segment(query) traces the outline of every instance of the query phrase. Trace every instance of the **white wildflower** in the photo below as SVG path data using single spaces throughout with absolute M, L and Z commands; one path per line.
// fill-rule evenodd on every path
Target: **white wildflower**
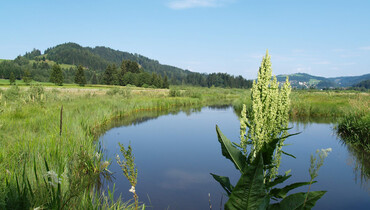
M 130 192 L 135 194 L 135 187 L 133 185 L 129 191 Z
M 54 187 L 58 184 L 61 184 L 62 180 L 63 179 L 59 178 L 58 174 L 52 170 L 50 172 L 49 170 L 45 176 L 48 178 L 49 181 L 47 182 Z

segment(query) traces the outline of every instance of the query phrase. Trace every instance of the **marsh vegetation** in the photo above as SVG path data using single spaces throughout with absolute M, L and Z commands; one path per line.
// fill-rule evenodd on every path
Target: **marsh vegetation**
M 98 185 L 102 177 L 108 174 L 109 164 L 96 143 L 97 136 L 111 127 L 113 122 L 117 122 L 121 119 L 136 119 L 142 111 L 156 110 L 155 117 L 161 114 L 169 113 L 177 107 L 202 107 L 207 105 L 232 104 L 236 110 L 241 110 L 241 104 L 246 104 L 247 110 L 252 103 L 249 90 L 242 89 L 200 88 L 180 86 L 172 86 L 170 90 L 129 87 L 92 86 L 85 87 L 71 86 L 61 87 L 37 85 L 29 86 L 4 86 L 0 91 L 0 166 L 1 174 L 0 207 L 8 209 L 41 208 L 96 208 L 102 204 L 101 208 L 128 208 L 133 203 L 125 203 L 120 199 L 111 195 L 113 189 L 108 193 L 102 194 Z M 356 92 L 336 92 L 332 91 L 318 92 L 293 91 L 290 97 L 291 103 L 290 116 L 294 118 L 303 118 L 328 117 L 334 121 L 356 111 L 364 108 L 363 103 L 369 100 L 369 94 Z M 63 112 L 62 132 L 60 136 L 60 112 L 63 105 Z

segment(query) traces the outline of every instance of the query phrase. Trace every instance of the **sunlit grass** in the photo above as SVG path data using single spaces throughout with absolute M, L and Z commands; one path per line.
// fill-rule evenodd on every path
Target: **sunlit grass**
M 23 170 L 25 176 L 29 179 L 32 191 L 39 199 L 33 202 L 31 207 L 38 207 L 49 198 L 44 196 L 45 189 L 38 189 L 35 179 L 34 164 L 41 175 L 47 172 L 44 162 L 47 161 L 50 169 L 62 174 L 68 174 L 73 167 L 78 169 L 80 163 L 87 163 L 91 161 L 99 150 L 95 142 L 98 135 L 111 127 L 111 121 L 124 118 L 130 118 L 139 112 L 153 110 L 163 111 L 172 110 L 177 107 L 198 107 L 215 104 L 232 104 L 236 109 L 244 103 L 250 106 L 249 90 L 236 89 L 206 88 L 179 86 L 172 86 L 180 95 L 170 98 L 168 89 L 157 89 L 95 85 L 84 87 L 71 84 L 60 87 L 49 83 L 43 88 L 39 89 L 26 86 L 16 87 L 12 86 L 0 87 L 0 182 L 0 209 L 4 207 L 9 189 L 16 189 L 15 174 L 22 178 Z M 370 94 L 354 92 L 318 92 L 297 91 L 292 93 L 292 105 L 291 116 L 299 118 L 318 117 L 340 117 L 355 110 L 369 109 Z M 88 174 L 78 175 L 82 177 L 96 177 L 96 173 L 100 174 L 99 163 L 93 160 L 89 167 L 83 168 Z M 91 201 L 84 200 L 85 189 L 80 189 L 80 194 L 72 199 L 68 205 L 76 208 L 80 202 L 90 206 Z M 61 186 L 62 192 L 69 192 L 72 179 L 67 179 Z M 63 118 L 62 135 L 60 135 L 60 110 L 63 105 Z M 5 187 L 7 179 L 12 188 Z M 8 80 L 0 80 L 3 84 Z
M 59 174 L 73 174 L 61 184 L 61 193 L 69 193 L 74 177 L 80 177 L 80 179 L 94 178 L 99 172 L 99 162 L 93 161 L 93 164 L 87 164 L 95 155 L 98 150 L 95 142 L 96 136 L 107 128 L 112 120 L 128 116 L 134 113 L 146 110 L 168 110 L 177 107 L 187 107 L 192 106 L 196 107 L 220 103 L 227 103 L 231 104 L 234 99 L 239 98 L 243 91 L 239 90 L 209 89 L 183 89 L 181 97 L 168 97 L 168 90 L 119 87 L 112 94 L 108 94 L 112 89 L 99 89 L 56 87 L 35 88 L 13 86 L 6 89 L 0 90 L 0 176 L 1 183 L 0 194 L 0 208 L 4 207 L 6 198 L 9 202 L 9 190 L 16 188 L 17 177 L 26 177 L 20 182 L 25 183 L 30 182 L 30 187 L 26 185 L 38 199 L 29 199 L 30 206 L 36 208 L 51 199 L 44 195 L 45 189 L 37 187 L 35 171 L 35 165 L 41 177 L 51 169 Z M 72 198 L 67 205 L 75 206 L 81 201 L 84 190 L 81 185 L 80 193 Z M 60 113 L 63 105 L 63 111 L 62 134 L 60 136 Z M 26 198 L 12 197 L 14 199 L 28 199 L 31 193 Z M 45 168 L 44 162 L 48 162 L 49 170 Z M 84 175 L 75 175 L 79 171 L 83 171 Z M 7 179 L 10 185 L 5 185 Z

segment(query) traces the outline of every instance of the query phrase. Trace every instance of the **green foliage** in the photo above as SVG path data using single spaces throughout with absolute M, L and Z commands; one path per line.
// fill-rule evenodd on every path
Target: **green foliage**
M 114 65 L 108 65 L 108 66 L 105 71 L 103 75 L 103 83 L 107 85 L 114 85 L 118 83 L 117 70 L 116 66 Z
M 106 93 L 106 94 L 111 96 L 116 95 L 122 96 L 122 97 L 126 98 L 130 98 L 132 96 L 131 89 L 127 87 L 125 88 L 121 88 L 115 87 L 111 89 L 109 89 Z
M 361 88 L 370 89 L 370 79 L 366 80 L 364 80 L 358 83 L 353 85 L 353 87 Z
M 31 86 L 28 91 L 29 96 L 32 101 L 41 101 L 43 99 L 45 92 L 45 90 L 43 86 L 38 84 L 34 85 L 31 85 Z
M 180 90 L 174 89 L 170 89 L 169 94 L 170 97 L 180 97 L 181 95 Z
M 223 135 L 216 124 L 216 129 L 218 140 L 221 145 L 222 155 L 233 163 L 235 167 L 241 174 L 241 176 L 235 187 L 231 185 L 229 178 L 212 174 L 215 180 L 219 182 L 228 195 L 229 199 L 224 208 L 229 210 L 244 209 L 301 209 L 312 208 L 317 200 L 326 192 L 323 191 L 319 192 L 297 193 L 287 196 L 288 192 L 299 187 L 313 184 L 313 179 L 309 182 L 300 182 L 291 184 L 281 188 L 275 188 L 276 185 L 282 183 L 292 176 L 287 172 L 283 175 L 277 175 L 282 153 L 295 157 L 282 151 L 283 141 L 288 137 L 296 134 L 289 135 L 287 131 L 288 120 L 290 86 L 288 78 L 279 92 L 279 85 L 275 76 L 271 82 L 271 64 L 269 55 L 266 53 L 258 73 L 258 81 L 253 83 L 253 87 L 251 92 L 252 106 L 248 120 L 245 104 L 243 107 L 240 123 L 241 145 L 233 143 Z M 279 202 L 274 203 L 270 203 L 271 199 Z M 317 170 L 321 165 L 317 164 Z M 247 135 L 246 128 L 249 128 Z
M 138 196 L 137 196 L 135 188 L 137 183 L 137 177 L 138 171 L 137 173 L 137 168 L 135 168 L 134 157 L 132 153 L 132 149 L 130 144 L 127 149 L 126 151 L 125 147 L 121 144 L 119 142 L 120 150 L 125 159 L 121 161 L 119 156 L 117 153 L 116 159 L 123 172 L 123 173 L 130 183 L 132 187 L 129 191 L 133 193 L 135 195 L 133 195 L 135 202 L 135 209 L 137 210 L 138 208 Z
M 250 152 L 246 157 L 230 140 L 225 137 L 216 125 L 216 130 L 221 147 L 223 156 L 230 160 L 241 173 L 241 177 L 235 187 L 230 184 L 229 178 L 212 174 L 216 181 L 218 181 L 225 190 L 229 197 L 228 201 L 225 205 L 225 209 L 286 209 L 286 205 L 292 205 L 292 203 L 298 203 L 300 208 L 311 208 L 315 203 L 326 192 L 322 191 L 305 193 L 298 193 L 286 196 L 289 191 L 305 185 L 309 185 L 314 182 L 300 182 L 291 184 L 281 188 L 273 188 L 278 184 L 282 183 L 292 176 L 288 172 L 284 175 L 279 175 L 272 179 L 270 179 L 266 169 L 273 167 L 273 157 L 280 139 L 275 139 L 271 141 L 264 141 L 262 148 L 255 154 Z M 280 203 L 270 204 L 270 199 L 281 200 Z M 308 198 L 305 205 L 306 194 Z M 285 136 L 284 139 L 289 136 Z
M 52 194 L 50 186 L 45 184 L 43 180 L 48 171 L 54 171 L 57 178 L 61 178 L 61 188 L 62 201 L 66 202 L 65 198 L 71 197 L 63 209 L 92 209 L 126 208 L 131 208 L 135 206 L 116 199 L 110 199 L 110 196 L 103 196 L 99 189 L 99 183 L 109 162 L 103 160 L 96 145 L 96 137 L 114 125 L 115 119 L 136 120 L 142 110 L 155 110 L 154 115 L 170 113 L 176 108 L 191 107 L 200 107 L 215 104 L 230 104 L 235 98 L 239 98 L 243 90 L 234 90 L 182 87 L 184 92 L 189 89 L 202 93 L 201 99 L 184 96 L 180 98 L 167 97 L 167 90 L 154 90 L 138 88 L 129 88 L 134 91 L 129 98 L 113 95 L 104 94 L 112 87 L 98 89 L 74 86 L 71 88 L 65 87 L 42 88 L 42 86 L 26 87 L 13 86 L 5 89 L 0 88 L 0 181 L 0 209 L 6 209 L 5 205 L 7 201 L 14 200 L 13 204 L 19 201 L 16 194 L 6 194 L 17 191 L 15 175 L 17 175 L 21 193 L 23 185 L 28 185 L 27 181 L 23 182 L 23 173 L 25 173 L 31 187 L 35 200 L 31 198 L 31 194 L 27 192 L 27 199 L 32 204 L 30 208 L 49 208 L 45 205 L 50 202 L 56 194 Z M 59 135 L 61 105 L 63 105 L 63 126 L 62 135 Z M 37 183 L 34 170 L 36 170 L 39 182 Z M 45 168 L 45 158 L 48 164 L 49 170 Z M 8 176 L 9 186 L 5 185 Z M 53 189 L 58 189 L 57 184 Z M 23 170 L 24 162 L 26 170 Z M 90 93 L 88 97 L 84 96 Z
M 26 85 L 30 85 L 31 80 L 32 82 L 32 77 L 30 72 L 28 68 L 24 71 L 23 80 Z
M 252 86 L 252 82 L 251 80 L 247 80 L 240 76 L 235 77 L 230 75 L 226 73 L 212 73 L 208 75 L 203 74 L 199 74 L 205 78 L 203 79 L 202 79 L 196 76 L 198 74 L 194 73 L 196 74 L 188 75 L 187 80 L 186 80 L 188 84 L 198 85 L 210 87 L 215 86 L 215 87 L 219 87 L 242 88 L 251 88 Z M 198 84 L 193 82 L 198 80 Z
M 14 85 L 9 88 L 4 92 L 4 96 L 5 100 L 12 101 L 17 100 L 19 98 L 20 94 L 20 90 L 18 86 Z
M 9 78 L 10 85 L 15 85 L 16 84 L 15 79 L 14 73 L 12 71 Z
M 346 116 L 342 119 L 340 121 L 338 124 L 337 128 L 337 132 L 342 139 L 347 143 L 351 144 L 351 145 L 360 147 L 367 151 L 370 151 L 370 130 L 369 132 L 370 124 L 370 112 L 363 113 L 364 112 L 360 113 L 352 113 Z
M 279 82 L 283 82 L 285 80 L 286 76 L 289 76 L 291 83 L 294 88 L 302 89 L 317 88 L 330 88 L 345 87 L 349 87 L 354 85 L 364 80 L 369 80 L 370 78 L 370 74 L 368 74 L 357 76 L 346 76 L 342 77 L 328 78 L 310 75 L 311 74 L 301 73 L 295 73 L 297 74 L 283 75 L 279 75 L 278 74 L 277 79 Z
M 328 155 L 329 151 L 330 153 L 332 149 L 330 148 L 326 149 L 324 149 L 318 150 L 316 152 L 316 156 L 312 155 L 311 154 L 310 163 L 309 173 L 312 181 L 313 180 L 318 176 L 318 171 L 323 164 L 324 160 Z
M 164 76 L 163 84 L 162 88 L 169 89 L 169 83 L 167 75 Z
M 91 84 L 98 84 L 98 81 L 96 73 L 94 72 L 91 78 Z
M 86 84 L 86 80 L 83 67 L 81 65 L 79 66 L 78 67 L 76 73 L 74 82 L 77 84 L 81 85 L 79 86 L 84 86 Z
M 50 78 L 50 82 L 52 82 L 57 85 L 62 86 L 63 84 L 63 80 L 64 78 L 62 70 L 60 66 L 61 65 L 55 64 L 54 64 L 52 68 L 52 72 Z
M 310 209 L 314 207 L 316 202 L 327 192 L 325 191 L 313 191 L 315 192 L 303 193 L 297 193 L 290 195 L 285 198 L 279 203 L 274 204 L 269 207 L 269 209 L 273 210 L 282 209 L 288 209 L 297 210 L 306 209 Z M 304 200 L 307 195 L 307 199 L 305 202 Z
M 153 60 L 141 55 L 118 51 L 105 47 L 97 47 L 93 48 L 87 47 L 83 47 L 75 43 L 66 43 L 47 49 L 45 53 L 48 59 L 60 63 L 75 65 L 81 65 L 95 71 L 100 74 L 106 69 L 108 65 L 120 65 L 121 67 L 118 78 L 122 79 L 127 72 L 138 73 L 142 70 L 149 74 L 154 73 L 163 77 L 167 75 L 169 84 L 180 85 L 183 80 L 186 84 L 205 87 L 215 85 L 216 87 L 249 88 L 252 84 L 250 80 L 247 80 L 240 76 L 236 77 L 224 73 L 204 74 L 192 72 L 175 67 L 161 64 L 157 61 Z M 163 88 L 157 83 L 150 83 L 145 82 L 140 85 L 144 84 L 153 85 L 159 88 Z M 120 85 L 125 85 L 121 80 Z
M 246 106 L 243 106 L 240 130 L 241 136 L 241 146 L 244 152 L 247 153 L 247 145 L 249 144 L 253 145 L 251 153 L 255 153 L 259 151 L 265 141 L 270 141 L 277 138 L 288 135 L 287 131 L 289 116 L 290 102 L 290 98 L 289 98 L 291 90 L 288 77 L 280 90 L 276 77 L 274 76 L 272 81 L 272 73 L 270 57 L 266 51 L 266 55 L 263 59 L 258 74 L 257 82 L 253 81 L 253 86 L 251 92 L 252 107 L 248 118 L 246 112 Z M 281 151 L 284 141 L 283 137 L 278 143 L 277 150 L 274 159 L 276 166 L 272 168 L 270 172 L 271 178 L 277 174 L 277 169 L 280 163 Z M 249 128 L 247 135 L 244 134 L 247 127 Z

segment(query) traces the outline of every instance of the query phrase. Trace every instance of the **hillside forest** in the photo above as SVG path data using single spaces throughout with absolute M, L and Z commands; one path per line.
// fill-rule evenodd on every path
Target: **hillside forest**
M 48 49 L 42 54 L 40 50 L 36 49 L 19 56 L 12 60 L 0 60 L 0 78 L 5 79 L 10 79 L 13 77 L 19 80 L 23 79 L 44 82 L 53 82 L 60 85 L 64 83 L 80 83 L 76 79 L 77 70 L 82 67 L 85 84 L 129 85 L 134 85 L 138 87 L 147 87 L 168 88 L 169 84 L 174 85 L 188 85 L 206 87 L 211 87 L 250 88 L 253 82 L 240 76 L 233 76 L 226 73 L 212 73 L 210 74 L 193 72 L 168 65 L 163 65 L 156 61 L 138 54 L 133 54 L 112 49 L 105 47 L 97 47 L 93 48 L 87 47 L 83 47 L 74 43 L 65 43 Z M 55 76 L 53 72 L 60 68 L 61 73 L 58 84 L 55 81 Z

